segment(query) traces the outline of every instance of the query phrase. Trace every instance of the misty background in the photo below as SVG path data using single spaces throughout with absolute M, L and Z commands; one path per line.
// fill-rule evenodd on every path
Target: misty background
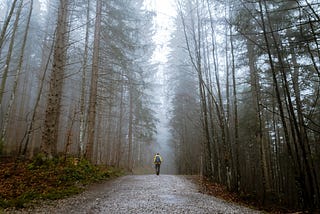
M 0 156 L 13 157 L 23 161 L 38 158 L 42 160 L 65 159 L 83 159 L 95 164 L 125 169 L 129 173 L 154 173 L 152 158 L 157 151 L 163 156 L 162 173 L 198 175 L 241 195 L 249 200 L 253 199 L 264 205 L 277 203 L 281 207 L 318 209 L 320 205 L 320 98 L 320 52 L 320 2 L 316 0 L 249 0 L 177 0 L 173 1 L 155 0 L 0 0 Z

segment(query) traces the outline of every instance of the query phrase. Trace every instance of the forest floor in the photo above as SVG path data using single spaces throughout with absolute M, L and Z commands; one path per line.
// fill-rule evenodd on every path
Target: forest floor
M 0 213 L 105 213 L 264 213 L 256 210 L 267 210 L 262 207 L 258 207 L 256 203 L 243 200 L 236 194 L 228 192 L 224 187 L 199 178 L 198 176 L 148 175 L 137 175 L 123 176 L 117 179 L 111 179 L 121 175 L 120 171 L 110 168 L 98 168 L 91 165 L 86 161 L 77 163 L 72 159 L 64 161 L 48 162 L 44 162 L 39 158 L 28 162 L 22 161 L 18 162 L 6 161 L 0 161 Z M 269 208 L 270 213 L 291 213 L 284 210 Z
M 245 196 L 241 196 L 237 193 L 228 191 L 226 186 L 211 182 L 207 179 L 198 177 L 196 181 L 199 187 L 199 191 L 205 194 L 211 195 L 232 203 L 235 203 L 243 206 L 250 207 L 257 210 L 260 210 L 266 213 L 275 214 L 290 214 L 309 213 L 307 212 L 303 212 L 296 210 L 291 210 L 276 204 L 268 205 L 264 205 L 259 202 L 256 198 Z
M 0 214 L 4 209 L 12 207 L 21 208 L 32 206 L 40 201 L 47 200 L 54 200 L 68 197 L 83 192 L 89 184 L 95 183 L 123 175 L 123 173 L 118 169 L 94 166 L 85 160 L 80 160 L 73 158 L 64 158 L 49 160 L 45 160 L 40 156 L 32 160 L 15 160 L 11 158 L 1 158 L 0 163 Z

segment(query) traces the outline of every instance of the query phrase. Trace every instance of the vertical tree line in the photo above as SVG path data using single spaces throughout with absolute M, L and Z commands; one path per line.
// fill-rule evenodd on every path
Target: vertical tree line
M 230 0 L 225 2 L 217 1 L 181 0 L 177 2 L 178 15 L 175 23 L 177 30 L 172 41 L 172 51 L 170 64 L 174 65 L 172 79 L 177 82 L 173 90 L 171 124 L 174 144 L 179 157 L 178 161 L 194 158 L 197 167 L 188 166 L 186 161 L 180 168 L 181 173 L 191 173 L 193 168 L 199 168 L 198 172 L 223 185 L 248 197 L 258 198 L 262 204 L 271 204 L 276 201 L 281 205 L 297 208 L 312 209 L 319 208 L 319 187 L 320 181 L 319 160 L 319 88 L 319 16 L 320 4 L 316 1 L 234 1 Z M 193 124 L 198 131 L 196 135 L 190 136 L 190 132 L 183 131 L 188 127 L 184 124 Z M 186 101 L 175 101 L 184 87 L 190 90 L 184 90 Z M 197 146 L 201 146 L 201 152 L 191 149 Z M 183 102 L 191 109 L 185 112 Z M 191 112 L 197 112 L 193 117 L 189 117 Z M 186 148 L 195 153 L 185 152 Z M 186 119 L 187 123 L 179 122 Z M 191 82 L 193 89 L 189 86 Z
M 1 19 L 0 26 L 1 35 L 0 39 L 1 109 L 1 139 L 0 146 L 1 155 L 23 156 L 29 158 L 40 153 L 46 158 L 69 155 L 88 158 L 93 163 L 114 165 L 131 169 L 143 165 L 149 157 L 140 154 L 148 152 L 155 133 L 156 118 L 152 114 L 151 98 L 148 94 L 152 73 L 156 68 L 149 62 L 153 51 L 152 26 L 153 13 L 143 9 L 143 1 L 93 1 L 83 0 L 79 1 L 67 0 L 48 1 L 28 0 L 14 0 L 0 4 Z

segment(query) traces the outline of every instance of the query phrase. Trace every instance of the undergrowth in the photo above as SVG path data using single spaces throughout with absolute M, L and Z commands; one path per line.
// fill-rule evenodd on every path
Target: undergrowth
M 63 159 L 59 158 L 51 159 L 52 160 L 45 159 L 41 156 L 37 156 L 32 161 L 12 161 L 4 163 L 0 163 L 0 208 L 4 208 L 13 207 L 22 208 L 27 206 L 31 203 L 40 200 L 47 199 L 52 200 L 64 198 L 82 192 L 85 188 L 86 185 L 96 182 L 109 179 L 115 177 L 121 176 L 122 174 L 121 170 L 115 168 L 103 166 L 97 166 L 93 165 L 88 161 L 84 159 L 80 160 L 73 158 Z

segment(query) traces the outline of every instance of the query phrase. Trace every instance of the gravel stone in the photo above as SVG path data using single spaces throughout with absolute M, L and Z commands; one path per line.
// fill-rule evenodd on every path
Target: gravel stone
M 82 214 L 80 213 L 93 214 L 100 213 L 113 214 L 132 213 L 137 214 L 168 213 L 172 214 L 179 213 L 204 213 L 229 214 L 242 213 L 251 214 L 260 212 L 238 205 L 227 202 L 212 196 L 207 195 L 199 192 L 197 186 L 187 176 L 165 175 L 129 175 L 110 181 L 92 186 L 86 191 L 81 194 L 65 199 L 42 203 L 41 205 L 20 210 L 6 210 L 6 213 L 31 213 Z

